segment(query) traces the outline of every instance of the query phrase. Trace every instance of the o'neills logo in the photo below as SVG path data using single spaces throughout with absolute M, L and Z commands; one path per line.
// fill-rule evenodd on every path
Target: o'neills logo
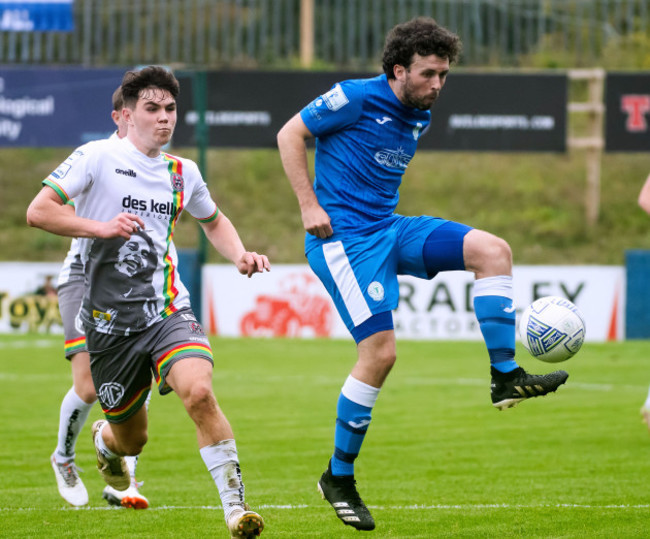
M 131 169 L 125 170 L 117 168 L 116 170 L 115 168 L 115 172 L 119 174 L 135 178 L 137 176 L 136 172 Z
M 171 184 L 174 191 L 181 192 L 184 190 L 184 181 L 183 176 L 177 173 L 172 173 L 171 176 Z

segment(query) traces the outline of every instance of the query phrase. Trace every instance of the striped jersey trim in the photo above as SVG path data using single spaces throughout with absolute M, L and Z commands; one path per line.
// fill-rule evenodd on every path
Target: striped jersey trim
M 199 222 L 204 223 L 208 223 L 214 221 L 217 217 L 219 213 L 219 209 L 220 208 L 216 207 L 214 213 L 206 218 L 198 219 Z
M 147 385 L 137 392 L 129 401 L 119 408 L 105 409 L 102 405 L 102 409 L 105 416 L 109 421 L 118 423 L 128 418 L 144 404 L 152 385 Z
M 167 248 L 163 258 L 164 262 L 164 280 L 163 289 L 164 307 L 161 314 L 162 318 L 166 318 L 178 310 L 173 303 L 178 294 L 178 290 L 175 283 L 176 275 L 176 268 L 171 253 L 172 240 L 175 228 L 183 208 L 184 198 L 184 190 L 179 191 L 174 188 L 172 181 L 173 197 L 173 208 L 174 213 L 171 217 L 169 223 L 166 240 Z M 168 163 L 168 170 L 171 178 L 172 175 L 182 175 L 183 170 L 182 163 L 179 159 L 169 154 L 164 153 L 163 157 Z
M 86 338 L 87 337 L 83 336 L 78 338 L 65 341 L 64 345 L 64 349 L 66 356 L 73 354 L 77 351 L 86 348 Z
M 42 183 L 47 186 L 51 187 L 58 195 L 62 200 L 64 204 L 69 202 L 71 200 L 64 189 L 59 185 L 52 180 L 47 177 Z
M 212 352 L 210 346 L 198 343 L 190 343 L 177 346 L 169 350 L 159 357 L 156 363 L 154 375 L 157 384 L 160 390 L 164 389 L 165 383 L 162 377 L 162 374 L 168 364 L 173 361 L 182 357 L 206 357 L 213 359 Z

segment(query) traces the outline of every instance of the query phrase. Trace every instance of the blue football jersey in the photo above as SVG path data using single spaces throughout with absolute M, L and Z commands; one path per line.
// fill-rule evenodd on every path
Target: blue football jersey
M 320 204 L 330 216 L 335 235 L 369 232 L 382 227 L 382 220 L 392 217 L 399 199 L 398 189 L 404 173 L 416 150 L 418 139 L 430 122 L 430 111 L 424 111 L 405 106 L 399 101 L 390 87 L 385 74 L 369 79 L 350 80 L 338 83 L 327 92 L 314 100 L 301 110 L 301 117 L 308 129 L 316 138 L 316 149 L 314 189 Z M 318 239 L 308 234 L 307 242 Z

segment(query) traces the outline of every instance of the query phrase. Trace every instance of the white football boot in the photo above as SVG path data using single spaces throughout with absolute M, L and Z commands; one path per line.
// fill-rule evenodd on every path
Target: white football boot
M 138 489 L 138 483 L 132 479 L 130 487 L 126 490 L 120 491 L 110 486 L 106 486 L 103 491 L 102 496 L 110 505 L 121 506 L 126 508 L 141 509 L 146 509 L 149 507 L 149 503 L 146 497 L 141 494 Z
M 77 468 L 73 459 L 58 464 L 53 453 L 50 459 L 52 467 L 54 471 L 60 495 L 70 504 L 77 507 L 87 505 L 89 500 L 87 490 L 79 476 Z
M 264 528 L 264 521 L 262 517 L 255 512 L 249 510 L 248 504 L 244 504 L 243 507 L 238 507 L 232 511 L 227 521 L 227 525 L 232 538 L 247 539 L 251 539 L 259 536 Z

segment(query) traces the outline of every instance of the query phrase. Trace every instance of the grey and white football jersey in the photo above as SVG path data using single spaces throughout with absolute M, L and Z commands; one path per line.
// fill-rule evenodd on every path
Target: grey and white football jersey
M 146 229 L 135 232 L 128 241 L 123 238 L 78 238 L 80 261 L 84 266 L 87 286 L 79 316 L 85 325 L 103 333 L 123 335 L 142 330 L 182 308 L 190 306 L 188 292 L 179 277 L 177 253 L 172 239 L 177 222 L 184 209 L 203 223 L 216 219 L 218 210 L 194 161 L 163 153 L 154 158 L 147 157 L 127 139 L 112 138 L 91 142 L 76 149 L 43 183 L 55 190 L 64 202 L 74 199 L 77 216 L 107 222 L 121 212 L 128 212 L 141 217 Z

